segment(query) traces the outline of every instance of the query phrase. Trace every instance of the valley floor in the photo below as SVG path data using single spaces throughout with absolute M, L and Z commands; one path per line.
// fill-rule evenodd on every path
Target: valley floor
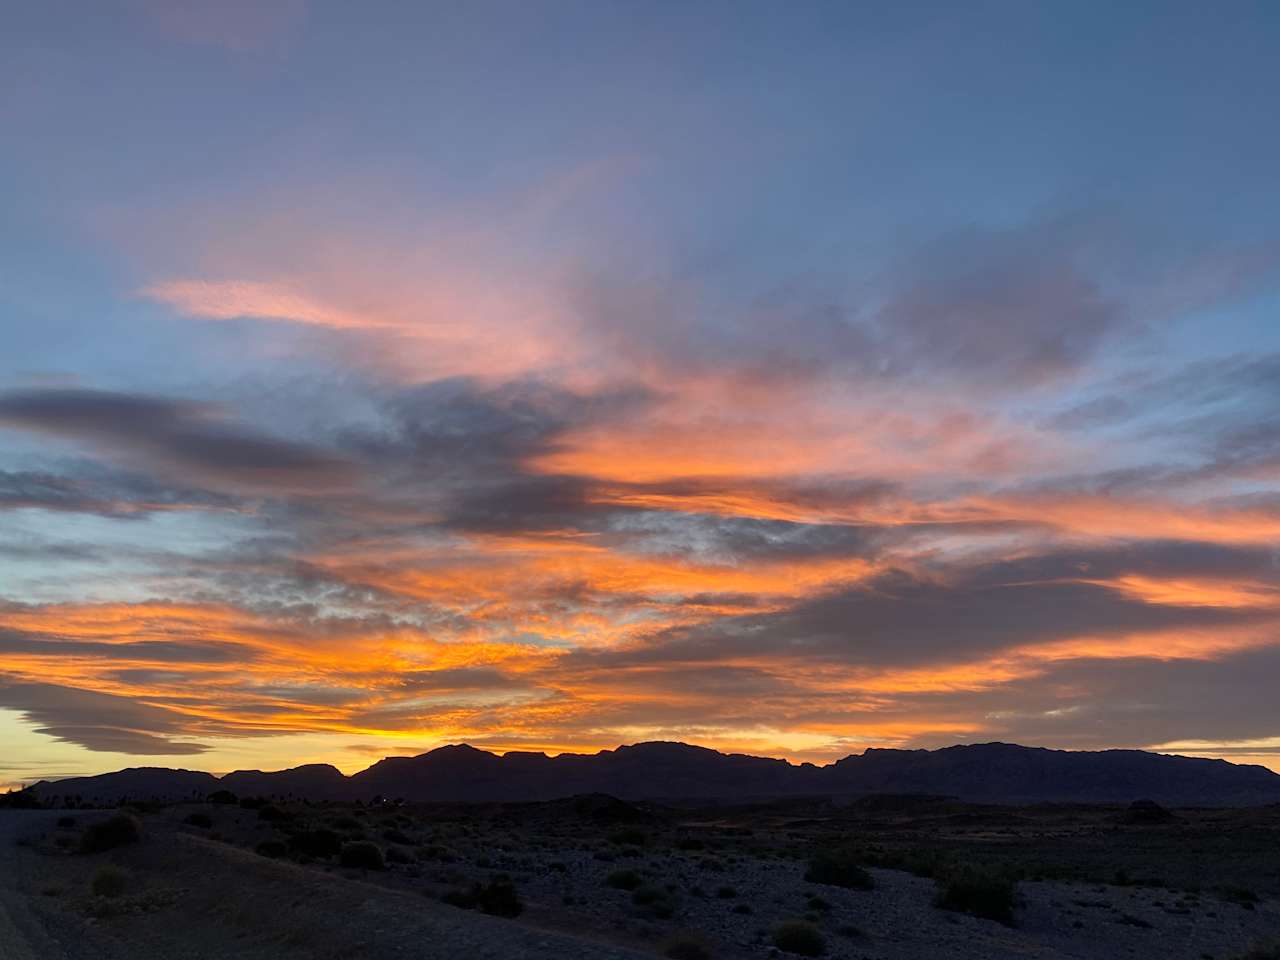
M 692 810 L 655 813 L 607 803 L 590 810 L 555 804 L 512 808 L 382 808 L 272 806 L 269 818 L 260 809 L 191 803 L 143 815 L 143 840 L 97 854 L 76 851 L 85 826 L 112 815 L 107 811 L 0 811 L 0 957 L 4 960 L 162 960 L 401 958 L 636 958 L 641 957 L 786 958 L 773 939 L 779 924 L 796 919 L 818 935 L 824 956 L 849 960 L 977 960 L 1123 958 L 1162 960 L 1230 960 L 1280 934 L 1280 906 L 1268 890 L 1188 888 L 1161 881 L 1106 883 L 1094 879 L 1026 878 L 1019 883 L 1014 926 L 938 908 L 936 882 L 899 869 L 872 867 L 873 889 L 854 889 L 807 881 L 805 852 L 857 838 L 891 857 L 893 817 L 853 825 L 846 819 L 780 817 L 766 809 L 726 818 Z M 317 828 L 341 834 L 344 841 L 373 843 L 391 859 L 384 870 L 350 870 L 325 857 L 300 863 L 279 855 L 292 835 Z M 1125 830 L 1085 817 L 1077 846 L 1109 844 L 1118 863 L 1126 845 L 1149 859 L 1154 848 L 1176 867 L 1178 827 Z M 1061 859 L 1065 837 L 979 825 L 958 832 L 975 847 L 1048 851 Z M 509 877 L 525 908 L 515 920 L 492 916 L 448 902 L 497 876 Z M 1252 845 L 1273 835 L 1240 833 L 1240 862 L 1280 865 Z M 92 884 L 105 869 L 123 879 L 113 896 L 95 895 Z M 1208 879 L 1219 865 L 1200 861 L 1199 873 Z M 1185 843 L 1181 858 L 1196 860 L 1195 844 Z M 1043 872 L 1057 874 L 1050 856 Z

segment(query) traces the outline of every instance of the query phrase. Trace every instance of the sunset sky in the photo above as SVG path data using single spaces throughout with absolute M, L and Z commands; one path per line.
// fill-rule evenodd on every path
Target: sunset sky
M 1272 3 L 435 2 L 315 3 L 296 0 L 47 2 L 8 5 L 0 45 L 0 785 L 140 765 L 269 769 L 327 760 L 350 772 L 381 757 L 462 741 L 492 749 L 591 750 L 658 738 L 821 762 L 872 746 L 929 746 L 998 740 L 1065 748 L 1138 747 L 1280 765 L 1280 7 Z

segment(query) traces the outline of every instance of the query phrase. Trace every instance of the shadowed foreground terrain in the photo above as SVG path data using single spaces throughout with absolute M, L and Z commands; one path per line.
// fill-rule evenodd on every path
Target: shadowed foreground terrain
M 183 958 L 588 957 L 756 958 L 802 956 L 889 960 L 1134 957 L 1167 960 L 1232 960 L 1280 935 L 1280 807 L 1169 810 L 1155 804 L 994 806 L 937 797 L 872 796 L 852 801 L 797 799 L 742 805 L 630 803 L 600 794 L 527 804 L 411 804 L 269 800 L 222 793 L 210 802 L 136 805 L 126 810 L 4 810 L 0 814 L 0 954 L 7 958 Z

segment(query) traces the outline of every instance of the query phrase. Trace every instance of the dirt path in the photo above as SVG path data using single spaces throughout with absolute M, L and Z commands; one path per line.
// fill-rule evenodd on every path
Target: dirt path
M 68 955 L 50 935 L 30 907 L 31 899 L 20 887 L 21 872 L 15 862 L 19 849 L 15 842 L 26 834 L 52 825 L 57 815 L 48 811 L 2 811 L 0 815 L 0 958 L 7 960 L 60 960 Z

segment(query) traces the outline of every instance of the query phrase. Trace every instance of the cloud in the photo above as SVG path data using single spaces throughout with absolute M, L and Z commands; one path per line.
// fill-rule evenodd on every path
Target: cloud
M 376 319 L 342 311 L 316 302 L 305 294 L 281 284 L 242 281 L 173 280 L 151 284 L 140 291 L 142 296 L 168 304 L 191 316 L 209 319 L 224 320 L 246 317 L 289 321 L 339 329 L 379 328 L 386 325 Z
M 0 676 L 0 705 L 19 711 L 39 732 L 59 740 L 78 744 L 91 751 L 112 752 L 142 755 L 191 755 L 205 752 L 207 747 L 199 743 L 171 739 L 169 735 L 181 733 L 184 726 L 181 717 L 133 699 L 52 684 L 7 682 Z
M 1123 304 L 1105 294 L 1081 261 L 1080 240 L 1068 226 L 1044 221 L 1022 229 L 1002 231 L 970 230 L 940 241 L 898 270 L 887 302 L 876 313 L 875 323 L 893 369 L 955 376 L 1001 390 L 1037 384 L 1078 373 L 1107 337 L 1114 336 L 1130 323 Z
M 89 445 L 109 457 L 130 464 L 142 463 L 171 474 L 188 483 L 246 492 L 302 493 L 331 491 L 351 487 L 355 478 L 350 466 L 332 453 L 302 443 L 274 438 L 236 423 L 209 406 L 144 395 L 81 389 L 36 389 L 0 393 L 0 425 L 69 438 Z

